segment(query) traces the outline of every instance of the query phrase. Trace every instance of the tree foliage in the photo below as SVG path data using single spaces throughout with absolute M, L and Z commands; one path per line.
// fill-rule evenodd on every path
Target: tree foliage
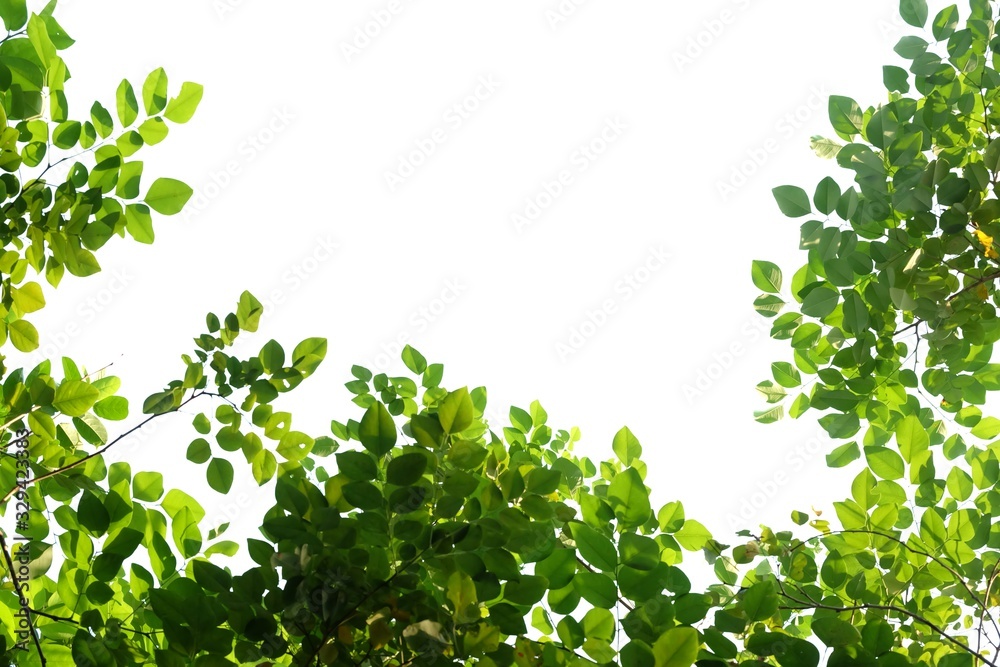
M 997 664 L 1000 538 L 991 518 L 1000 506 L 1000 418 L 987 415 L 986 393 L 1000 387 L 1000 366 L 990 362 L 1000 332 L 999 247 L 1000 118 L 992 4 L 974 0 L 964 25 L 954 5 L 931 17 L 923 0 L 902 0 L 901 17 L 931 38 L 904 36 L 895 49 L 911 66 L 883 68 L 889 102 L 865 109 L 849 97 L 830 97 L 830 120 L 839 140 L 814 137 L 817 153 L 835 159 L 852 181 L 825 178 L 810 192 L 792 184 L 773 189 L 780 212 L 802 219 L 800 245 L 809 259 L 787 284 L 778 265 L 761 259 L 751 265 L 758 312 L 773 319 L 772 338 L 791 342 L 791 359 L 776 361 L 760 390 L 769 405 L 757 417 L 764 423 L 817 410 L 819 422 L 839 444 L 826 458 L 830 466 L 858 468 L 848 499 L 835 503 L 838 526 L 800 510 L 790 513 L 797 530 L 751 528 L 723 545 L 677 501 L 653 507 L 639 439 L 626 427 L 615 434 L 607 461 L 577 454 L 578 430 L 553 428 L 538 401 L 489 423 L 486 388 L 446 388 L 442 368 L 408 346 L 401 355 L 406 374 L 388 377 L 355 365 L 346 386 L 358 411 L 319 435 L 296 430 L 282 398 L 315 372 L 326 355 L 326 340 L 308 337 L 290 349 L 268 340 L 253 357 L 234 354 L 235 339 L 256 330 L 263 306 L 246 291 L 226 316 L 208 315 L 176 375 L 143 402 L 141 420 L 124 429 L 131 410 L 117 378 L 62 357 L 28 369 L 1 367 L 0 508 L 13 530 L 0 537 L 0 660 L 17 665 L 159 666 L 288 665 L 602 665 L 682 667 L 761 662 L 785 667 Z M 55 2 L 32 14 L 22 2 L 0 1 L 7 36 L 0 44 L 0 179 L 5 225 L 0 225 L 0 342 L 26 353 L 38 347 L 38 333 L 24 317 L 46 306 L 40 277 L 56 288 L 65 271 L 82 278 L 101 270 L 95 254 L 115 235 L 153 242 L 152 215 L 181 211 L 192 189 L 167 177 L 141 188 L 142 162 L 127 159 L 194 115 L 202 87 L 187 82 L 172 94 L 164 71 L 154 70 L 138 90 L 123 80 L 110 107 L 95 102 L 83 120 L 71 120 L 63 86 L 70 75 L 59 53 L 74 43 L 54 19 Z M 157 472 L 103 457 L 146 423 L 181 410 L 195 414 L 185 458 L 202 469 L 211 490 L 225 496 L 237 480 L 251 478 L 274 494 L 257 536 L 241 544 L 223 537 L 227 526 L 207 527 L 203 504 Z M 695 586 L 707 569 L 715 583 Z
M 765 292 L 755 302 L 759 313 L 774 318 L 771 336 L 790 343 L 792 360 L 773 363 L 772 378 L 757 386 L 770 405 L 756 414 L 764 423 L 817 410 L 821 426 L 840 443 L 826 458 L 831 467 L 859 467 L 848 498 L 835 504 L 840 530 L 817 518 L 810 522 L 820 535 L 779 542 L 788 550 L 775 579 L 780 607 L 792 615 L 780 626 L 769 627 L 763 638 L 804 628 L 832 649 L 829 663 L 995 664 L 1000 633 L 996 621 L 1000 567 L 1000 536 L 992 519 L 999 510 L 997 491 L 1000 420 L 988 414 L 987 393 L 999 388 L 1000 366 L 991 361 L 999 335 L 998 302 L 1000 207 L 996 188 L 1000 174 L 1000 112 L 995 105 L 1000 88 L 994 3 L 973 0 L 964 24 L 955 5 L 930 16 L 924 1 L 901 1 L 901 18 L 926 32 L 901 38 L 894 50 L 910 65 L 883 67 L 889 102 L 865 109 L 847 96 L 829 98 L 830 121 L 840 142 L 815 136 L 814 145 L 852 175 L 852 184 L 826 177 L 811 191 L 790 184 L 773 189 L 778 206 L 787 217 L 801 218 L 800 247 L 809 258 L 784 288 L 781 271 L 770 261 L 753 262 L 753 282 Z M 802 512 L 792 515 L 801 524 L 810 519 Z

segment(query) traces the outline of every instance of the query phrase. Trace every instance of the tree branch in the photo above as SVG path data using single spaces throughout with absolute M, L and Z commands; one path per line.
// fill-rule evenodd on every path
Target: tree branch
M 111 447 L 158 417 L 178 411 L 188 403 L 203 395 L 207 395 L 207 392 L 195 392 L 176 407 L 164 412 L 151 415 L 134 427 L 123 433 L 100 448 L 78 460 L 56 469 L 24 481 L 24 486 L 17 484 L 0 499 L 0 504 L 6 503 L 19 489 L 60 474 L 104 453 Z
M 4 559 L 6 563 L 13 588 L 19 600 L 27 600 L 23 590 L 17 578 L 14 565 L 4 535 L 0 531 L 0 550 L 2 550 Z M 31 618 L 31 609 L 24 604 L 26 622 L 28 625 L 28 631 L 31 635 L 37 650 L 41 665 L 44 667 L 47 663 Z
M 779 606 L 779 609 L 795 611 L 802 611 L 806 609 L 823 609 L 838 612 L 863 611 L 871 609 L 895 612 L 904 615 L 921 624 L 926 626 L 943 638 L 975 657 L 983 663 L 992 667 L 997 667 L 996 663 L 990 660 L 978 651 L 960 642 L 949 634 L 941 627 L 917 614 L 902 607 L 892 605 L 870 604 L 865 603 L 842 607 L 837 607 L 817 602 L 799 600 L 782 591 L 783 596 L 803 606 L 797 607 Z

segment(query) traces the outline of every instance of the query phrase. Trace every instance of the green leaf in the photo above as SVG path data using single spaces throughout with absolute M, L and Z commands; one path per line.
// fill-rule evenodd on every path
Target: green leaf
M 623 533 L 619 539 L 618 548 L 622 564 L 643 571 L 653 571 L 660 563 L 660 548 L 656 541 L 651 538 L 630 533 Z M 721 558 L 717 563 L 722 562 Z
M 655 667 L 690 667 L 697 658 L 700 646 L 700 641 L 698 631 L 690 627 L 674 627 L 662 634 L 653 645 L 652 649 L 655 659 Z
M 995 438 L 998 435 L 1000 435 L 1000 419 L 990 416 L 980 420 L 971 430 L 972 435 L 981 439 L 988 440 Z
M 814 194 L 813 201 L 818 211 L 828 216 L 835 211 L 836 207 L 840 200 L 841 194 L 840 187 L 834 179 L 830 177 L 825 177 L 818 185 Z
M 770 581 L 763 581 L 755 584 L 745 591 L 742 602 L 742 606 L 749 621 L 763 621 L 776 613 L 780 602 L 774 584 Z
M 186 452 L 186 458 L 193 463 L 200 464 L 204 463 L 210 459 L 212 451 L 211 446 L 208 441 L 202 438 L 197 438 L 190 443 Z
M 131 236 L 138 242 L 148 244 L 152 244 L 155 238 L 152 223 L 152 219 L 149 207 L 143 204 L 129 204 L 126 208 L 126 229 Z
M 585 571 L 577 573 L 572 582 L 573 589 L 585 600 L 596 607 L 607 609 L 613 608 L 618 601 L 618 592 L 614 580 L 608 575 L 601 573 L 594 573 Z
M 262 348 L 258 356 L 266 373 L 272 374 L 280 371 L 284 364 L 285 358 L 285 354 L 281 345 L 276 341 L 271 338 Z
M 17 320 L 8 324 L 8 332 L 11 342 L 18 351 L 25 352 L 30 352 L 38 348 L 39 344 L 39 339 L 37 329 L 29 322 L 25 320 Z
M 581 556 L 594 567 L 603 571 L 614 572 L 617 566 L 617 552 L 611 540 L 599 533 L 594 529 L 582 523 L 574 522 L 572 526 L 572 534 Z
M 870 320 L 868 308 L 858 293 L 852 289 L 844 291 L 844 305 L 843 309 L 844 315 L 844 330 L 848 332 L 856 335 L 860 334 L 868 328 Z
M 532 426 L 532 420 L 530 414 L 523 409 L 515 406 L 512 406 L 509 411 L 509 418 L 512 425 L 515 428 L 523 434 L 527 434 L 531 432 Z
M 861 133 L 863 121 L 863 114 L 857 103 L 849 97 L 831 95 L 828 104 L 830 120 L 834 130 L 841 138 L 849 141 L 856 135 Z
M 760 289 L 768 293 L 777 293 L 781 290 L 782 276 L 780 268 L 775 264 L 771 262 L 759 260 L 753 260 L 751 275 L 754 284 Z
M 943 520 L 933 507 L 925 510 L 921 518 L 920 525 L 920 537 L 924 542 L 933 547 L 939 547 L 943 545 L 947 539 L 947 531 Z
M 269 450 L 265 449 L 261 449 L 253 458 L 251 462 L 253 476 L 258 485 L 263 485 L 275 476 L 277 469 L 277 460 L 273 453 Z
M 59 123 L 53 130 L 52 135 L 53 144 L 57 147 L 64 149 L 69 149 L 76 145 L 80 138 L 82 129 L 82 124 L 78 121 L 67 121 Z
M 162 414 L 174 410 L 180 403 L 181 394 L 179 390 L 168 390 L 150 395 L 144 402 L 143 407 L 143 414 Z
M 113 667 L 116 663 L 114 656 L 100 638 L 93 637 L 85 630 L 79 629 L 73 637 L 71 647 L 73 664 L 100 667 Z M 45 664 L 55 667 L 51 655 L 46 651 L 47 659 Z M 93 599 L 94 595 L 90 593 L 89 597 Z
M 401 486 L 407 486 L 415 483 L 422 478 L 423 474 L 426 469 L 428 461 L 427 455 L 422 452 L 413 452 L 395 456 L 389 463 L 386 470 L 386 482 Z
M 906 23 L 918 28 L 923 28 L 927 21 L 928 17 L 928 9 L 926 0 L 900 0 L 899 7 L 900 15 Z
M 524 620 L 524 614 L 512 605 L 506 603 L 500 602 L 489 607 L 489 619 L 499 628 L 502 633 L 515 636 L 525 634 L 527 630 Z
M 684 521 L 684 525 L 674 534 L 674 538 L 685 550 L 694 551 L 704 548 L 711 538 L 711 534 L 706 527 L 696 520 L 690 519 Z
M 380 490 L 370 482 L 364 481 L 346 483 L 341 489 L 344 499 L 353 506 L 359 509 L 366 510 L 380 509 L 385 502 L 384 496 Z
M 451 573 L 446 586 L 446 596 L 453 606 L 455 619 L 462 623 L 477 621 L 481 618 L 477 604 L 478 601 L 475 584 L 469 575 L 460 571 Z
M 841 647 L 859 643 L 861 639 L 860 633 L 852 624 L 835 617 L 828 616 L 814 619 L 811 627 L 816 636 L 826 645 L 832 647 Z
M 771 190 L 773 194 L 781 212 L 788 217 L 799 217 L 807 215 L 811 212 L 811 208 L 809 198 L 807 194 L 801 187 L 786 185 L 776 187 Z
M 116 195 L 125 199 L 134 199 L 140 197 L 140 182 L 143 169 L 143 162 L 139 161 L 126 162 L 121 166 L 118 183 L 116 187 Z
M 754 301 L 753 306 L 756 312 L 762 316 L 770 318 L 778 315 L 786 303 L 778 296 L 771 294 L 762 294 Z
M 181 510 L 186 510 L 190 512 L 192 520 L 199 523 L 205 516 L 205 510 L 195 499 L 186 493 L 177 489 L 172 489 L 168 491 L 161 504 L 163 508 L 172 519 L 176 518 Z
M 228 460 L 216 457 L 210 461 L 206 471 L 207 480 L 210 487 L 219 493 L 226 494 L 231 489 L 234 477 L 234 471 L 233 466 Z
M 892 449 L 885 447 L 865 447 L 865 455 L 869 466 L 874 474 L 883 479 L 893 480 L 902 478 L 905 471 L 905 464 L 901 456 Z
M 318 367 L 325 357 L 327 350 L 327 342 L 326 338 L 314 337 L 301 341 L 294 349 L 292 355 L 292 366 L 305 376 L 309 375 Z
M 119 85 L 116 92 L 116 105 L 118 118 L 123 127 L 128 127 L 136 120 L 138 113 L 138 104 L 132 87 L 129 81 L 123 80 Z M 97 125 L 96 119 L 94 124 Z M 102 137 L 107 135 L 102 134 Z
M 172 517 L 171 534 L 175 544 L 184 558 L 190 558 L 196 555 L 201 549 L 202 539 L 195 513 L 187 507 L 183 507 Z
M 110 524 L 110 516 L 106 508 L 99 498 L 89 491 L 85 491 L 81 496 L 77 509 L 77 518 L 81 526 L 88 530 L 93 536 L 101 536 L 106 532 Z
M 679 500 L 666 503 L 657 514 L 657 519 L 660 530 L 666 533 L 674 533 L 683 526 L 685 519 L 685 513 L 683 505 Z
M 824 284 L 812 289 L 804 298 L 802 304 L 802 313 L 807 316 L 822 319 L 831 314 L 836 308 L 840 300 L 840 292 L 828 284 Z
M 953 4 L 939 11 L 932 24 L 932 32 L 936 41 L 943 41 L 948 39 L 954 32 L 959 22 L 959 15 L 957 6 Z
M 404 363 L 409 370 L 416 374 L 422 374 L 427 367 L 426 359 L 416 350 L 407 344 L 403 349 L 401 356 Z
M 50 0 L 39 14 L 45 23 L 47 30 L 49 36 L 57 50 L 64 50 L 72 46 L 75 42 L 65 31 L 52 15 L 56 4 L 56 0 Z
M 275 452 L 290 462 L 298 462 L 305 458 L 311 450 L 314 443 L 313 439 L 304 433 L 297 431 L 290 431 L 281 436 Z
M 221 568 L 207 561 L 201 560 L 196 560 L 191 562 L 192 573 L 195 580 L 208 591 L 215 593 L 225 593 L 229 592 L 232 584 L 232 578 L 230 574 Z
M 184 82 L 178 95 L 171 100 L 167 105 L 163 115 L 172 122 L 181 124 L 189 121 L 193 116 L 203 96 L 203 86 L 199 84 L 190 82 Z
M 783 641 L 784 650 L 776 655 L 776 659 L 781 667 L 817 667 L 820 661 L 820 656 L 819 649 L 810 642 L 800 638 L 786 637 Z M 886 665 L 879 665 L 879 667 L 889 667 Z
M 22 28 L 28 20 L 28 14 L 25 0 L 0 0 L 0 15 L 8 32 L 14 32 Z
M 395 444 L 397 437 L 395 424 L 389 412 L 381 402 L 374 402 L 366 411 L 360 423 L 358 432 L 359 438 L 363 446 L 377 457 L 380 458 L 390 451 Z
M 974 487 L 972 477 L 966 472 L 960 468 L 955 467 L 951 470 L 947 478 L 946 484 L 950 495 L 958 501 L 966 501 L 972 494 Z
M 523 476 L 525 487 L 528 492 L 542 496 L 546 496 L 557 491 L 562 475 L 558 470 L 547 468 L 535 468 L 530 470 Z
M 754 411 L 754 419 L 760 423 L 765 424 L 776 422 L 783 418 L 784 414 L 783 406 L 778 405 L 766 410 L 758 411 Z
M 365 481 L 375 479 L 378 475 L 378 466 L 376 461 L 368 451 L 345 451 L 336 454 L 336 458 L 338 471 L 352 481 Z
M 157 68 L 149 74 L 144 83 L 142 91 L 143 101 L 146 112 L 149 117 L 157 114 L 165 108 L 167 104 L 167 97 L 168 81 L 167 76 L 163 68 Z
M 155 502 L 163 495 L 164 491 L 162 474 L 158 472 L 140 472 L 135 475 L 133 482 L 133 489 L 136 499 L 148 502 Z
M 883 82 L 887 90 L 891 92 L 896 91 L 901 93 L 905 93 L 909 91 L 909 72 L 901 67 L 888 65 L 883 67 Z
M 144 201 L 154 210 L 163 215 L 173 215 L 179 213 L 193 194 L 193 190 L 183 182 L 173 179 L 163 177 L 156 179 L 147 192 Z
M 458 433 L 471 426 L 475 409 L 467 388 L 464 387 L 448 394 L 442 402 L 437 412 L 438 420 L 445 433 Z
M 248 291 L 243 291 L 239 299 L 236 313 L 239 326 L 242 330 L 253 332 L 257 330 L 260 318 L 263 313 L 263 305 Z
M 640 457 L 642 452 L 642 448 L 638 440 L 633 434 L 628 427 L 622 427 L 615 435 L 613 441 L 613 450 L 620 461 L 626 466 L 630 466 L 632 462 Z
M 630 466 L 615 476 L 610 485 L 607 492 L 607 497 L 619 521 L 623 527 L 632 528 L 643 525 L 650 519 L 651 509 L 649 494 L 638 471 Z
M 166 123 L 159 117 L 154 117 L 146 120 L 138 126 L 137 132 L 142 141 L 142 144 L 151 146 L 160 143 L 169 134 L 169 129 Z
M 99 391 L 88 382 L 82 381 L 69 380 L 61 383 L 56 389 L 52 405 L 65 415 L 73 417 L 81 417 L 95 404 L 100 395 Z
M 818 157 L 825 159 L 831 159 L 836 157 L 843 146 L 835 141 L 818 135 L 813 135 L 810 139 L 810 147 Z
M 801 377 L 799 371 L 791 364 L 787 362 L 776 362 L 772 364 L 772 374 L 776 382 L 783 387 L 788 388 L 793 388 L 801 385 Z
M 52 60 L 56 58 L 56 49 L 49 36 L 47 28 L 43 19 L 39 15 L 32 14 L 28 21 L 27 32 L 28 38 L 38 57 L 38 59 L 44 68 L 48 69 Z

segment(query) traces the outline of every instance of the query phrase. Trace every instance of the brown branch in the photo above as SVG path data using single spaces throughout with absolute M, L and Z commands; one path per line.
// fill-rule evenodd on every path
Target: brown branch
M 990 591 L 997 574 L 997 569 L 1000 564 L 999 560 L 993 567 L 988 580 L 984 598 L 987 602 L 989 599 Z M 986 612 L 985 606 L 980 609 L 980 616 L 979 625 L 980 631 L 977 637 L 977 650 L 981 649 L 982 633 L 983 619 Z M 994 627 L 996 627 L 996 623 L 994 621 Z
M 0 531 L 0 550 L 2 550 L 4 559 L 8 568 L 9 575 L 15 592 L 19 600 L 27 600 L 23 590 L 17 578 L 12 558 L 9 551 L 4 535 Z M 31 618 L 31 610 L 26 604 L 21 607 L 25 610 L 25 616 L 28 627 L 28 631 L 31 635 L 34 641 L 40 660 L 41 665 L 44 667 L 47 663 Z
M 926 626 L 943 638 L 975 657 L 983 663 L 992 667 L 997 667 L 996 663 L 988 659 L 979 652 L 964 644 L 948 634 L 944 629 L 915 613 L 904 608 L 891 605 L 867 604 L 866 603 L 844 607 L 837 607 L 820 603 L 807 603 L 795 600 L 786 595 L 790 599 L 804 605 L 803 607 L 797 607 L 779 606 L 779 609 L 795 611 L 799 611 L 812 608 L 829 610 L 837 612 L 862 611 L 874 609 L 899 613 L 908 616 L 916 622 Z
M 869 530 L 846 529 L 835 533 L 846 533 L 875 535 L 887 539 L 894 541 L 913 553 L 925 556 L 929 558 L 953 575 L 956 580 L 961 583 L 975 603 L 979 606 L 981 610 L 986 610 L 987 606 L 984 600 L 980 600 L 976 594 L 966 581 L 957 571 L 947 564 L 940 558 L 933 554 L 911 546 L 897 537 L 877 531 Z M 990 618 L 999 634 L 1000 629 L 993 620 L 992 615 Z
M 0 504 L 6 503 L 18 490 L 43 480 L 53 477 L 100 455 L 119 442 L 141 428 L 154 419 L 163 415 L 175 412 L 199 396 L 206 395 L 208 392 L 198 392 L 193 394 L 176 407 L 161 413 L 151 415 L 134 427 L 123 433 L 102 447 L 78 460 L 39 476 L 24 481 L 23 485 L 17 484 L 0 499 Z
M 29 607 L 30 612 L 36 615 L 45 617 L 55 621 L 69 622 L 74 624 L 79 625 L 79 621 L 71 617 L 63 617 L 55 615 L 45 612 Z
M 946 299 L 946 304 L 950 305 L 950 302 L 962 294 L 975 288 L 984 283 L 1000 278 L 1000 270 L 991 274 L 981 277 L 971 284 L 961 289 Z
M 862 611 L 874 609 L 899 613 L 907 616 L 917 622 L 926 626 L 943 638 L 975 657 L 983 663 L 992 667 L 997 667 L 996 663 L 991 661 L 978 651 L 960 642 L 949 634 L 942 628 L 919 615 L 904 608 L 891 605 L 869 604 L 865 603 L 842 607 L 837 607 L 810 600 L 808 601 L 799 600 L 782 591 L 783 596 L 803 606 L 795 607 L 779 606 L 779 609 L 795 611 L 801 611 L 805 609 L 823 609 L 838 612 Z
M 894 336 L 901 334 L 909 330 L 914 329 L 924 322 L 923 320 L 919 319 L 916 322 L 901 329 L 896 330 L 891 334 Z
M 790 550 L 795 551 L 809 542 L 834 535 L 845 534 L 858 534 L 881 537 L 895 542 L 911 552 L 916 554 L 925 556 L 929 558 L 953 575 L 956 580 L 961 583 L 975 603 L 982 609 L 986 608 L 985 601 L 981 601 L 965 580 L 957 571 L 935 555 L 911 546 L 893 535 L 874 530 L 845 529 L 837 531 L 833 531 L 805 539 Z

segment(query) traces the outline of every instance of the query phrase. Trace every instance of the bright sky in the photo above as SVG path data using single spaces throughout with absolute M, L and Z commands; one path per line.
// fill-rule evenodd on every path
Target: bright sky
M 245 288 L 276 307 L 245 350 L 253 354 L 272 336 L 290 348 L 305 336 L 327 336 L 331 350 L 320 371 L 279 405 L 293 411 L 299 429 L 328 435 L 329 420 L 360 417 L 344 387 L 352 363 L 399 373 L 398 344 L 409 341 L 431 361 L 445 363 L 447 387 L 486 385 L 497 413 L 540 399 L 554 428 L 581 427 L 585 454 L 607 457 L 613 434 L 626 423 L 643 443 L 656 505 L 677 498 L 723 542 L 731 541 L 730 517 L 745 513 L 740 528 L 767 521 L 786 526 L 790 509 L 829 508 L 857 471 L 828 472 L 814 412 L 798 422 L 758 426 L 751 413 L 765 404 L 753 386 L 770 376 L 770 361 L 791 359 L 787 346 L 767 339 L 767 325 L 752 311 L 751 259 L 773 259 L 790 275 L 805 261 L 797 250 L 798 222 L 780 216 L 769 190 L 784 183 L 812 189 L 825 174 L 847 181 L 836 165 L 813 156 L 808 137 L 831 134 L 825 108 L 828 94 L 850 95 L 866 106 L 884 101 L 881 65 L 900 62 L 891 47 L 911 29 L 897 18 L 895 1 L 847 0 L 834 5 L 787 0 L 714 0 L 710 2 L 508 0 L 502 3 L 398 0 L 324 3 L 210 0 L 159 2 L 65 0 L 56 15 L 78 44 L 63 54 L 73 75 L 68 89 L 71 116 L 83 117 L 96 97 L 110 107 L 123 75 L 139 87 L 150 69 L 165 67 L 174 93 L 185 79 L 205 84 L 205 100 L 189 125 L 173 127 L 166 142 L 142 151 L 148 184 L 155 174 L 181 178 L 198 193 L 184 216 L 157 219 L 153 247 L 115 239 L 101 256 L 104 272 L 89 279 L 67 278 L 36 321 L 47 353 L 67 354 L 92 370 L 113 361 L 138 418 L 142 398 L 183 373 L 179 355 L 190 350 L 209 310 L 225 315 Z M 168 470 L 167 483 L 194 492 L 218 523 L 233 515 L 235 533 L 250 534 L 274 495 L 239 481 L 227 499 L 204 486 L 204 471 L 184 461 L 193 413 L 168 422 L 121 454 L 134 468 Z M 243 459 L 235 460 L 238 479 L 250 479 Z

